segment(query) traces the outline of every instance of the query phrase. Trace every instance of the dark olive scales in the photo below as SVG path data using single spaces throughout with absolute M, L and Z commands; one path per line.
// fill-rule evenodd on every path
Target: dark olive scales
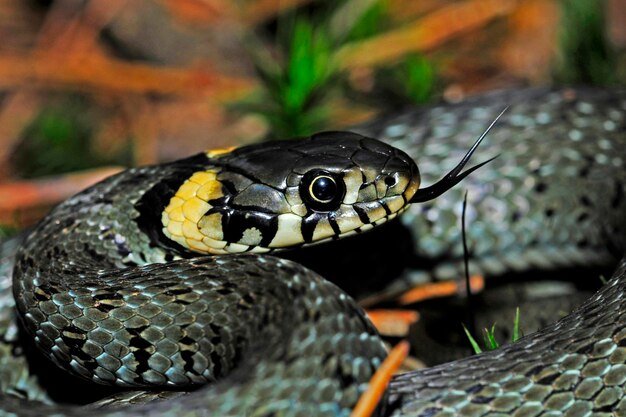
M 417 191 L 419 178 L 415 164 L 406 154 L 374 140 L 350 133 L 330 133 L 300 140 L 244 148 L 225 154 L 208 153 L 162 165 L 128 170 L 98 184 L 60 204 L 27 236 L 16 256 L 14 291 L 23 326 L 39 348 L 59 366 L 82 378 L 99 383 L 139 389 L 189 389 L 219 380 L 197 399 L 201 411 L 217 415 L 244 415 L 257 412 L 286 415 L 348 414 L 386 353 L 381 341 L 361 309 L 339 289 L 296 263 L 259 255 L 201 256 L 210 250 L 263 252 L 328 238 L 328 229 L 341 235 L 366 225 L 357 218 L 345 223 L 339 218 L 359 204 L 372 221 L 382 222 L 402 209 Z M 310 207 L 307 203 L 321 194 L 305 185 L 322 168 L 336 179 L 335 188 L 322 191 L 334 204 Z M 297 226 L 299 218 L 302 229 L 312 230 L 309 240 L 301 238 L 305 233 L 281 228 Z M 376 195 L 358 194 L 362 185 L 378 187 Z M 154 413 L 153 406 L 132 413 Z M 391 185 L 383 183 L 387 175 L 396 178 Z M 286 242 L 291 232 L 296 243 Z M 221 217 L 216 223 L 211 220 L 218 213 Z M 196 393 L 187 399 L 193 404 Z M 40 412 L 53 413 L 54 407 Z
M 42 347 L 50 346 L 53 360 L 85 378 L 124 385 L 197 384 L 222 376 L 219 381 L 182 398 L 118 410 L 89 410 L 95 415 L 186 415 L 346 415 L 384 354 L 379 338 L 354 302 L 333 286 L 295 263 L 254 255 L 190 258 L 190 245 L 201 251 L 277 250 L 292 239 L 277 232 L 287 227 L 298 230 L 302 241 L 331 239 L 346 230 L 365 230 L 403 210 L 416 185 L 397 172 L 418 173 L 402 153 L 357 135 L 334 133 L 326 136 L 330 144 L 342 138 L 359 143 L 359 149 L 342 148 L 322 158 L 309 158 L 298 146 L 314 148 L 325 141 L 289 145 L 295 149 L 287 151 L 284 143 L 261 145 L 218 155 L 201 155 L 171 164 L 128 171 L 67 201 L 48 217 L 19 249 L 15 290 L 25 326 Z M 511 106 L 482 148 L 500 157 L 468 178 L 473 268 L 488 274 L 531 268 L 609 264 L 624 251 L 626 92 L 593 90 L 522 90 L 486 96 L 457 105 L 439 106 L 375 122 L 360 131 L 406 149 L 418 162 L 426 183 L 453 167 L 473 141 L 507 104 Z M 562 415 L 618 414 L 625 408 L 626 352 L 623 293 L 626 288 L 626 266 L 622 265 L 608 285 L 577 311 L 546 330 L 496 352 L 397 377 L 390 387 L 390 408 L 397 416 Z M 408 281 L 454 276 L 459 270 L 458 222 L 462 188 L 458 187 L 434 201 L 411 209 L 403 220 L 415 234 L 415 252 L 437 266 L 432 271 L 413 271 Z M 16 340 L 11 301 L 3 301 L 0 318 L 4 329 L 0 352 L 12 363 L 3 383 L 2 410 L 21 415 L 86 415 L 85 409 L 26 403 L 20 396 L 46 400 L 45 393 L 32 381 L 20 352 L 10 347 Z M 270 169 L 258 169 L 263 148 L 274 154 L 300 155 L 302 169 L 291 171 L 288 163 L 275 162 Z M 216 231 L 209 227 L 233 224 L 235 232 Z M 255 196 L 268 196 L 269 212 Z M 346 158 L 351 162 L 339 169 L 333 163 Z M 247 217 L 235 214 L 235 206 L 248 212 Z M 196 218 L 201 229 L 187 230 Z M 76 285 L 69 290 L 61 276 Z M 254 216 L 259 227 L 245 223 Z M 314 186 L 321 176 L 326 185 Z M 174 398 L 174 392 L 156 395 Z

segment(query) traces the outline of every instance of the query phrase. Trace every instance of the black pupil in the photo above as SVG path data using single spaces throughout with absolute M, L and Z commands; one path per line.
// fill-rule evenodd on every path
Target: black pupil
M 321 176 L 315 179 L 311 187 L 311 191 L 314 197 L 319 201 L 326 202 L 332 200 L 335 196 L 337 192 L 337 186 L 335 182 L 331 177 Z

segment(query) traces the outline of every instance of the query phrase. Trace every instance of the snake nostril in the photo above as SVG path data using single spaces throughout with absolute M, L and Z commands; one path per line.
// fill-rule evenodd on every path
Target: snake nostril
M 385 183 L 388 187 L 392 187 L 397 184 L 397 178 L 394 178 L 396 177 L 390 175 L 390 176 L 385 177 L 384 181 Z

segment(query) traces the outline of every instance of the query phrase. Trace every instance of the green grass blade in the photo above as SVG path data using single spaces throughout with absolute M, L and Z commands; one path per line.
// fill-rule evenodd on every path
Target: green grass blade
M 480 347 L 476 341 L 470 333 L 464 324 L 462 324 L 464 330 L 466 335 L 470 342 L 475 353 L 478 354 L 482 353 L 482 351 Z
M 516 342 L 521 336 L 520 335 L 520 312 L 519 305 L 516 309 L 516 312 L 514 324 L 512 339 L 512 342 Z
M 485 332 L 486 344 L 488 350 L 494 350 L 498 348 L 499 344 L 495 337 L 495 328 L 496 324 L 494 322 L 494 324 L 490 330 L 488 329 L 484 329 Z

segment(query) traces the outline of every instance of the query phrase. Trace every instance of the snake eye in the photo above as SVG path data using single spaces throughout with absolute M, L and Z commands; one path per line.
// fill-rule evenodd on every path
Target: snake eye
M 320 175 L 313 180 L 309 187 L 309 192 L 312 197 L 318 202 L 323 203 L 327 203 L 331 201 L 335 196 L 337 192 L 337 185 L 335 181 L 332 177 Z
M 345 194 L 345 187 L 342 180 L 334 174 L 321 170 L 314 170 L 305 174 L 300 186 L 300 193 L 301 197 L 308 207 L 316 211 L 329 211 L 338 208 Z

